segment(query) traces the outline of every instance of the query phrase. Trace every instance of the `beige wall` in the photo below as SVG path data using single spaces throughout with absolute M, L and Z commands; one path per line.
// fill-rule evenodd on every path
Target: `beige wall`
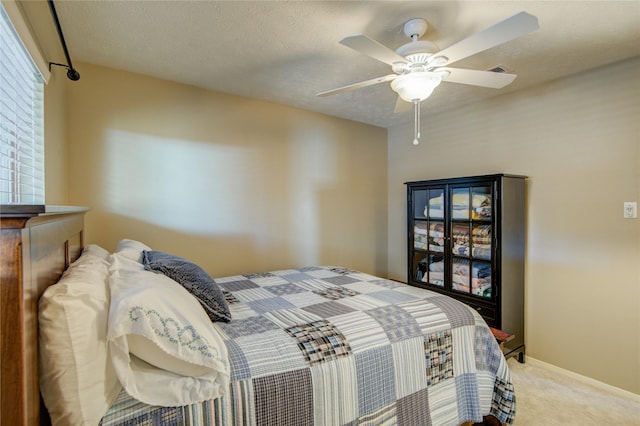
M 260 101 L 207 91 L 193 87 L 87 64 L 76 64 L 82 75 L 81 80 L 67 86 L 67 120 L 69 139 L 69 197 L 72 204 L 89 206 L 93 210 L 86 216 L 87 240 L 113 250 L 121 238 L 138 239 L 156 249 L 170 251 L 197 262 L 215 276 L 311 265 L 341 265 L 386 276 L 387 214 L 386 196 L 387 132 L 383 129 Z
M 526 341 L 528 354 L 537 359 L 635 393 L 640 394 L 640 219 L 623 219 L 623 202 L 640 200 L 640 58 L 517 93 L 498 97 L 489 102 L 473 105 L 423 121 L 421 145 L 412 146 L 412 124 L 389 129 L 389 273 L 392 278 L 406 279 L 406 181 L 504 172 L 529 176 L 528 193 L 526 257 Z

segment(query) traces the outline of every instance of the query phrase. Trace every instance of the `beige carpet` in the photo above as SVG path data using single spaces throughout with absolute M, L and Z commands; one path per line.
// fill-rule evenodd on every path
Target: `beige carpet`
M 582 382 L 570 376 L 526 363 L 521 364 L 511 357 L 508 362 L 516 393 L 517 406 L 515 426 L 564 426 L 571 425 L 580 426 L 599 425 L 624 426 L 629 425 L 640 426 L 640 402 L 611 394 L 602 389 Z

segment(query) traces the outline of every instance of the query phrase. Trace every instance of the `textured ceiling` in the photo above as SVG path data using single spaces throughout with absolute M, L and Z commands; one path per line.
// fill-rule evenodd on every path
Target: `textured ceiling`
M 540 29 L 525 36 L 455 63 L 458 68 L 488 69 L 500 64 L 519 75 L 515 82 L 500 90 L 475 87 L 444 82 L 422 105 L 422 115 L 436 113 L 632 57 L 640 55 L 640 1 L 236 1 L 76 1 L 56 0 L 55 4 L 73 63 L 86 62 L 148 75 L 222 92 L 270 101 L 383 127 L 412 121 L 413 112 L 393 113 L 396 97 L 388 82 L 329 97 L 317 97 L 316 93 L 390 73 L 389 66 L 339 44 L 339 40 L 347 35 L 363 33 L 394 50 L 409 40 L 402 33 L 403 22 L 419 16 L 429 22 L 429 30 L 423 38 L 434 42 L 442 49 L 520 11 L 525 11 L 538 17 Z M 45 1 L 24 1 L 22 7 L 37 32 L 51 31 L 52 21 Z M 61 49 L 52 47 L 58 41 L 48 38 L 44 51 L 60 53 Z M 64 56 L 47 58 L 55 62 L 64 62 Z

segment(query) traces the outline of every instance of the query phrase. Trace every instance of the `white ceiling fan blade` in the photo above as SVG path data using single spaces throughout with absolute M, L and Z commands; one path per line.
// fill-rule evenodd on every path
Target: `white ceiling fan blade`
M 517 76 L 516 74 L 502 73 L 489 71 L 445 67 L 443 68 L 438 68 L 438 71 L 445 70 L 450 74 L 442 80 L 447 82 L 471 85 L 498 89 L 502 88 L 514 81 Z
M 384 82 L 390 81 L 398 77 L 397 73 L 388 75 L 360 82 L 348 85 L 338 88 L 318 93 L 316 96 L 327 96 L 336 94 L 360 88 Z
M 382 62 L 391 65 L 398 62 L 407 62 L 406 59 L 387 47 L 376 41 L 362 34 L 355 35 L 349 36 L 343 38 L 339 43 L 358 51 Z
M 443 65 L 450 64 L 480 52 L 504 43 L 529 33 L 539 28 L 538 21 L 536 17 L 525 12 L 521 12 L 496 24 L 470 36 L 435 54 L 437 57 L 442 56 L 448 59 Z
M 413 104 L 405 101 L 399 96 L 398 95 L 394 110 L 394 113 L 400 113 L 408 111 L 412 108 Z

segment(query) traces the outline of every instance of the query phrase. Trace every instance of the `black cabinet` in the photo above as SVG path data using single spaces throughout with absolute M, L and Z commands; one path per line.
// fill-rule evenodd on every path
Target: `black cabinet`
M 501 174 L 411 182 L 407 182 L 408 216 L 408 283 L 417 286 L 445 294 L 468 304 L 478 311 L 490 326 L 515 334 L 515 338 L 505 345 L 505 355 L 518 354 L 522 361 L 524 352 L 524 260 L 525 216 L 525 177 Z

